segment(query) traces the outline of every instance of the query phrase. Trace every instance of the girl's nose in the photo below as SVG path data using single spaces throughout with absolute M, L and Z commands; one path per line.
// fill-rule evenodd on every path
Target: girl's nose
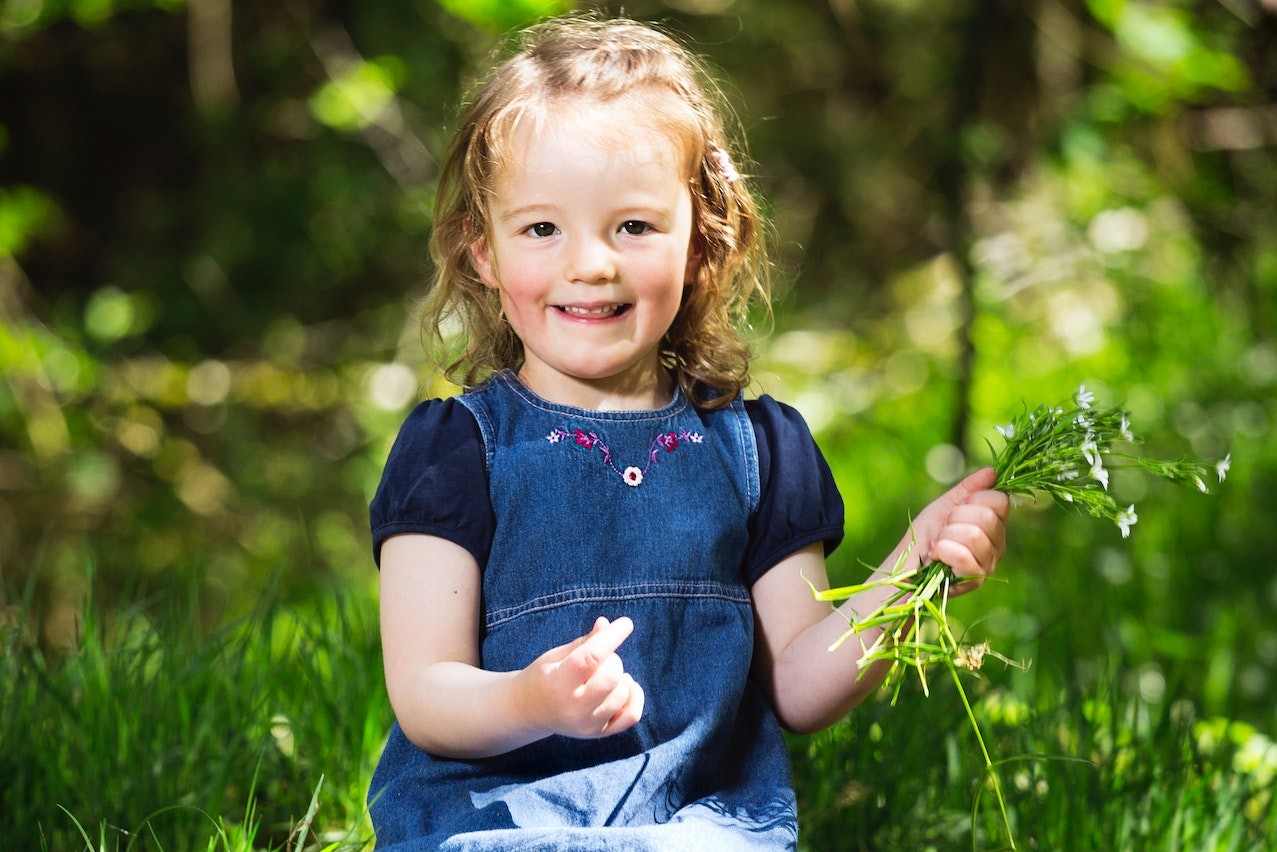
M 573 242 L 568 259 L 566 274 L 570 280 L 586 283 L 604 283 L 616 277 L 616 250 L 607 240 L 597 237 L 583 237 Z

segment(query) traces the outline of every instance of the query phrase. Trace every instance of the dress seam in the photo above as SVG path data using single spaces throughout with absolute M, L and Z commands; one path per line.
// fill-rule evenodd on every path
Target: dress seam
M 565 590 L 537 597 L 519 604 L 489 611 L 485 617 L 485 625 L 490 629 L 525 615 L 554 609 L 571 604 L 609 601 L 663 598 L 721 600 L 736 604 L 748 605 L 752 601 L 748 592 L 743 586 L 728 586 L 717 583 L 695 582 L 661 582 L 623 585 L 585 587 Z

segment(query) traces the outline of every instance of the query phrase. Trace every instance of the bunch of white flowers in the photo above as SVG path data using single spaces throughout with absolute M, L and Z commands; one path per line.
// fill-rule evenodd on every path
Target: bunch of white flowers
M 1161 478 L 1187 484 L 1207 493 L 1211 466 L 1195 459 L 1164 461 L 1143 457 L 1134 451 L 1137 444 L 1127 412 L 1095 406 L 1095 395 L 1083 385 L 1072 398 L 1072 407 L 1040 406 L 995 429 L 1006 442 L 994 461 L 996 488 L 1014 497 L 1047 495 L 1059 505 L 1086 510 L 1091 515 L 1113 521 L 1125 539 L 1138 519 L 1134 504 L 1122 508 L 1109 492 L 1110 470 L 1136 467 Z M 892 668 L 885 682 L 897 698 L 904 672 L 911 670 L 917 673 L 924 693 L 929 695 L 927 673 L 931 665 L 943 664 L 953 678 L 982 752 L 1012 848 L 1016 848 L 997 776 L 957 670 L 979 670 L 987 656 L 1012 665 L 1021 665 L 991 650 L 987 642 L 961 644 L 950 629 L 946 611 L 949 587 L 957 580 L 948 567 L 938 561 L 906 569 L 909 554 L 906 550 L 888 576 L 860 584 L 821 591 L 812 589 L 819 600 L 840 601 L 872 588 L 894 587 L 894 592 L 872 612 L 858 614 L 831 650 L 855 636 L 862 644 L 861 673 L 877 661 L 889 661 Z M 1223 483 L 1231 463 L 1230 454 L 1214 465 L 1213 474 Z M 874 628 L 882 628 L 872 643 L 866 645 L 861 634 Z
M 1073 398 L 1074 409 L 1041 406 L 1014 419 L 1009 425 L 995 427 L 1006 442 L 993 465 L 997 473 L 997 488 L 1013 495 L 1046 493 L 1058 503 L 1079 506 L 1095 516 L 1114 521 L 1125 539 L 1138 518 L 1133 504 L 1123 510 L 1108 491 L 1110 470 L 1119 467 L 1137 467 L 1164 479 L 1191 484 L 1204 493 L 1208 491 L 1206 480 L 1211 474 L 1210 466 L 1197 460 L 1161 461 L 1147 458 L 1120 447 L 1136 445 L 1137 440 L 1130 430 L 1130 418 L 1124 411 L 1094 407 L 1094 394 L 1082 386 Z M 1223 483 L 1231 463 L 1230 454 L 1214 465 L 1214 473 Z

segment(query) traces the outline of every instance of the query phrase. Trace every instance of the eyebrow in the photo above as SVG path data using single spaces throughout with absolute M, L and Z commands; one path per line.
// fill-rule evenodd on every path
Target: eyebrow
M 500 221 L 508 223 L 518 220 L 533 218 L 543 214 L 552 216 L 558 212 L 558 208 L 552 204 L 537 203 L 513 208 L 501 214 Z M 637 217 L 642 217 L 658 219 L 667 218 L 673 215 L 672 209 L 665 205 L 634 204 L 627 206 L 620 207 L 611 212 L 616 215 L 626 216 L 632 214 Z
M 502 222 L 511 222 L 515 220 L 524 219 L 543 212 L 552 212 L 556 209 L 551 205 L 547 204 L 533 204 L 514 208 L 505 212 L 499 217 Z

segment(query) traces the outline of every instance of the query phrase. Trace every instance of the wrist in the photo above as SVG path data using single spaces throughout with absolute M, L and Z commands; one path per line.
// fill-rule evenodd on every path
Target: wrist
M 537 689 L 537 679 L 531 667 L 509 673 L 504 687 L 507 694 L 506 707 L 506 716 L 512 727 L 519 730 L 527 743 L 534 742 L 555 732 L 547 713 L 547 704 L 541 690 Z

